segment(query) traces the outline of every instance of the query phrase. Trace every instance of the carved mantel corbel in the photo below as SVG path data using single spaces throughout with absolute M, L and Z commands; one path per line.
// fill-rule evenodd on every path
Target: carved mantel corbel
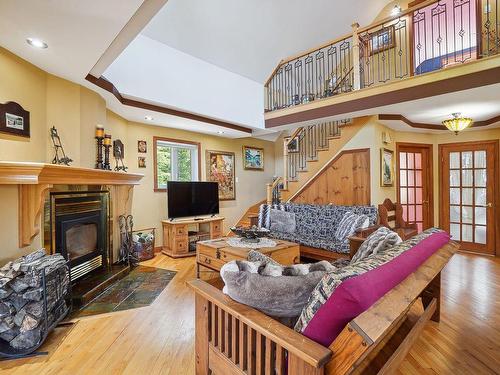
M 19 236 L 19 247 L 25 247 L 30 245 L 34 237 L 40 233 L 41 229 L 40 227 L 41 217 L 44 205 L 46 192 L 53 187 L 51 184 L 37 184 L 35 185 L 19 185 Z

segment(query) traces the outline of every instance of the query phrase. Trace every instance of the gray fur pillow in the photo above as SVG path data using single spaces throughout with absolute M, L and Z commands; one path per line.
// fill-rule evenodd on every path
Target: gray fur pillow
M 295 214 L 291 212 L 284 211 L 276 209 L 270 209 L 270 230 L 273 231 L 285 233 L 291 233 L 295 232 L 296 228 L 296 223 Z
M 385 227 L 381 227 L 369 235 L 359 248 L 358 250 L 351 260 L 351 264 L 355 263 L 366 258 L 371 255 L 376 254 L 386 249 L 402 242 L 402 240 L 398 234 Z
M 220 273 L 225 284 L 223 292 L 236 301 L 253 307 L 268 315 L 279 318 L 292 318 L 298 316 L 307 302 L 312 291 L 324 275 L 335 268 L 330 263 L 323 261 L 312 264 L 302 264 L 290 266 L 282 266 L 268 262 L 231 261 L 222 267 Z

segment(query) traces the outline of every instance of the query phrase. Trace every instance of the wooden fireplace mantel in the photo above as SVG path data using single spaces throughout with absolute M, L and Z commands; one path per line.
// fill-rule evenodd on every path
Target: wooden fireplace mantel
M 40 233 L 40 218 L 42 213 L 46 192 L 55 185 L 113 185 L 116 189 L 125 190 L 117 192 L 121 200 L 127 201 L 131 188 L 139 183 L 143 176 L 142 174 L 137 174 L 99 170 L 77 167 L 65 166 L 42 163 L 0 161 L 0 185 L 19 185 L 19 247 L 29 246 L 34 237 Z
M 10 162 L 0 161 L 0 184 L 50 184 L 54 185 L 58 184 L 71 185 L 135 185 L 139 184 L 144 175 L 110 171 L 98 170 L 94 169 L 42 163 L 22 162 Z

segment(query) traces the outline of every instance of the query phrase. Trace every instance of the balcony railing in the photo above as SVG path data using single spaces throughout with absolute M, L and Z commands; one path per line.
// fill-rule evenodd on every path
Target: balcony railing
M 487 56 L 498 54 L 500 50 L 500 0 L 427 0 L 392 17 L 362 28 L 355 24 L 352 33 L 314 49 L 290 58 L 280 63 L 266 83 L 267 95 L 266 111 L 277 110 L 326 98 L 346 92 L 382 84 L 446 68 L 453 65 L 466 63 Z

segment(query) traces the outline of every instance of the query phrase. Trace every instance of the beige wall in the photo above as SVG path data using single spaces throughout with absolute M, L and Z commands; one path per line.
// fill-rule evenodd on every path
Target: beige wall
M 159 229 L 161 220 L 167 218 L 167 193 L 153 192 L 153 169 L 152 142 L 153 136 L 199 141 L 202 146 L 202 178 L 205 178 L 205 150 L 209 149 L 236 152 L 236 200 L 221 202 L 221 215 L 226 216 L 225 229 L 237 222 L 249 206 L 265 198 L 265 184 L 271 181 L 275 169 L 274 152 L 274 143 L 251 138 L 231 139 L 190 132 L 169 128 L 146 125 L 128 121 L 106 109 L 106 103 L 100 95 L 91 90 L 58 77 L 48 74 L 5 50 L 0 48 L 0 102 L 15 101 L 19 103 L 30 112 L 31 138 L 27 139 L 0 134 L 0 160 L 19 161 L 50 162 L 54 154 L 49 132 L 49 128 L 56 125 L 67 155 L 75 161 L 71 165 L 93 168 L 96 152 L 94 134 L 96 124 L 104 125 L 107 133 L 111 133 L 114 139 L 121 139 L 125 146 L 126 163 L 131 171 L 145 174 L 142 184 L 135 188 L 133 210 L 135 228 L 155 227 Z M 0 228 L 2 228 L 2 246 L 0 250 L 0 264 L 41 246 L 41 236 L 36 236 L 31 246 L 22 249 L 18 249 L 17 207 L 18 187 L 0 185 Z M 242 145 L 256 146 L 265 148 L 265 171 L 244 171 L 242 165 Z M 148 141 L 147 168 L 141 170 L 137 166 L 137 140 L 144 140 Z M 158 230 L 158 240 L 161 245 L 161 230 Z

